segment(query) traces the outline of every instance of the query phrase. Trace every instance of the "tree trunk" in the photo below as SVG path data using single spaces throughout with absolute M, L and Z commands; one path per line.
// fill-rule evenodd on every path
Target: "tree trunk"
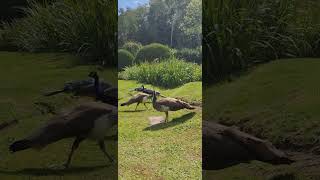
M 173 48 L 173 37 L 174 27 L 174 22 L 175 24 L 174 20 L 175 22 L 174 17 L 171 25 L 171 30 L 170 43 L 170 47 Z

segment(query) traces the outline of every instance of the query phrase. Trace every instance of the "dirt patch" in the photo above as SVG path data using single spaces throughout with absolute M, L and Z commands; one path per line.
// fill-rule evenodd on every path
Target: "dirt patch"
M 165 122 L 165 118 L 162 116 L 150 116 L 149 118 L 148 116 L 150 126 L 152 126 L 163 123 Z

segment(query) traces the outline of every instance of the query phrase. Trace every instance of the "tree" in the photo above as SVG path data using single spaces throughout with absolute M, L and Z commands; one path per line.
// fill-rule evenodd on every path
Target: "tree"
M 118 19 L 118 42 L 119 46 L 121 46 L 126 42 L 130 40 L 138 41 L 136 40 L 137 36 L 136 36 L 138 32 L 141 28 L 141 24 L 143 23 L 143 18 L 145 17 L 146 11 L 146 6 L 142 6 L 136 9 L 128 9 L 125 11 L 124 9 L 120 9 Z
M 182 18 L 185 13 L 185 8 L 189 2 L 190 1 L 184 0 L 186 1 L 176 0 L 167 0 L 168 8 L 169 6 L 168 11 L 171 17 L 170 17 L 168 21 L 171 26 L 170 41 L 170 47 L 173 47 L 173 41 L 175 26 L 181 22 Z
M 173 48 L 193 48 L 201 45 L 201 4 L 201 0 L 194 1 L 190 0 L 150 0 L 149 4 L 135 9 L 119 10 L 118 31 L 119 29 L 119 45 L 121 45 L 127 41 L 137 41 L 143 44 L 149 44 L 155 42 L 165 44 Z M 197 25 L 200 29 L 192 29 Z M 191 12 L 193 11 L 199 11 L 197 12 Z
M 191 0 L 189 4 L 187 5 L 186 10 L 186 14 L 181 25 L 180 26 L 181 29 L 185 35 L 185 36 L 190 38 L 190 42 L 194 42 L 195 43 L 191 45 L 195 47 L 196 47 L 201 45 L 202 25 L 202 1 L 200 0 Z

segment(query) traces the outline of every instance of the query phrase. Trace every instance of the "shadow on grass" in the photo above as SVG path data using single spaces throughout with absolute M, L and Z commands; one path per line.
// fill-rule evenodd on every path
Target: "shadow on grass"
M 1 174 L 8 175 L 30 175 L 39 176 L 58 175 L 77 174 L 90 172 L 94 171 L 108 167 L 111 167 L 111 165 L 101 165 L 97 166 L 85 166 L 71 167 L 66 169 L 62 169 L 44 168 L 27 168 L 15 171 L 10 171 L 0 170 L 0 176 Z
M 154 125 L 153 125 L 144 129 L 144 131 L 155 131 L 171 127 L 175 126 L 179 124 L 185 123 L 186 122 L 194 117 L 196 113 L 195 112 L 191 112 L 189 113 L 184 115 L 180 117 L 172 119 L 171 121 L 169 120 L 170 121 L 166 123 L 162 123 Z

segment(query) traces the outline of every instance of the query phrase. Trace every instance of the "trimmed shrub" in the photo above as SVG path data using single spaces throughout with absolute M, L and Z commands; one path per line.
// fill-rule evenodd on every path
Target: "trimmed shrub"
M 124 69 L 124 68 L 132 65 L 134 60 L 134 56 L 128 51 L 124 49 L 120 49 L 119 51 L 118 49 L 118 69 L 120 70 Z
M 146 62 L 129 67 L 125 68 L 125 71 L 119 72 L 119 78 L 127 80 L 136 80 L 142 83 L 146 83 L 167 88 L 171 88 L 179 86 L 189 82 L 200 81 L 202 80 L 202 68 L 200 65 L 180 60 L 173 58 L 171 58 L 161 62 Z
M 126 42 L 122 47 L 122 49 L 124 49 L 130 52 L 131 53 L 135 56 L 137 53 L 142 47 L 141 43 L 135 42 L 129 41 L 131 42 Z
M 166 59 L 170 58 L 171 52 L 170 53 L 170 48 L 162 44 L 156 43 L 152 43 L 141 48 L 138 52 L 136 56 L 135 62 L 140 63 L 146 61 L 150 62 L 156 59 Z
M 195 49 L 191 49 L 185 48 L 177 51 L 176 56 L 177 58 L 187 60 L 185 61 L 201 64 L 202 62 L 202 49 L 203 48 L 199 47 Z
M 3 30 L 0 28 L 0 50 L 3 50 L 6 44 L 5 42 L 4 35 L 5 34 Z

